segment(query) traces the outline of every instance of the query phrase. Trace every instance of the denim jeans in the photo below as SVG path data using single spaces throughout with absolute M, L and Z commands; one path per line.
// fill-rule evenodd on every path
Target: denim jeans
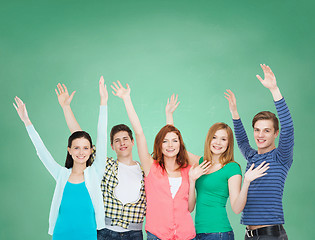
M 98 230 L 97 233 L 97 240 L 143 240 L 143 237 L 142 230 L 133 231 L 121 232 L 117 232 L 104 228 L 105 229 Z
M 209 233 L 201 233 L 197 234 L 196 239 L 199 240 L 234 240 L 234 235 L 233 231 L 230 231 L 228 232 Z
M 243 239 L 248 240 L 288 240 L 288 238 L 285 230 L 284 229 L 280 231 L 280 236 L 278 237 L 274 236 L 264 235 L 259 236 L 249 237 L 245 234 L 245 238 Z
M 159 238 L 147 231 L 147 240 L 161 240 Z
M 147 231 L 147 240 L 162 240 L 158 238 L 158 237 Z M 197 238 L 193 238 L 192 240 L 197 240 Z

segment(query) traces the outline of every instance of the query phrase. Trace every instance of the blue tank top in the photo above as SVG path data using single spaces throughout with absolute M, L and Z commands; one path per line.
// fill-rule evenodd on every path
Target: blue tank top
M 71 239 L 82 240 L 97 240 L 97 235 L 95 214 L 92 202 L 88 191 L 86 187 L 84 182 L 77 184 L 67 182 L 64 190 L 57 220 L 53 235 L 53 240 L 67 240 Z

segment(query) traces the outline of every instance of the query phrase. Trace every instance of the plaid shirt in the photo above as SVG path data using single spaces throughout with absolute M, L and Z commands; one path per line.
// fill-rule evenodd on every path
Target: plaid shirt
M 117 172 L 118 174 L 118 161 L 111 158 L 107 158 L 107 162 L 103 179 L 101 185 L 101 189 L 103 193 L 103 197 L 105 213 L 106 217 L 111 219 L 111 226 L 119 226 L 127 229 L 130 223 L 142 223 L 146 212 L 146 200 L 144 184 L 144 180 L 142 179 L 141 182 L 140 197 L 138 201 L 133 203 L 128 203 L 123 205 L 121 201 L 116 198 L 114 194 L 114 190 L 118 183 Z M 143 178 L 144 178 L 144 172 L 142 171 Z

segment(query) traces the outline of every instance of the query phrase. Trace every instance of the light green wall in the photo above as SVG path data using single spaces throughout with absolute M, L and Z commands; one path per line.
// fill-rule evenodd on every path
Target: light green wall
M 254 76 L 262 73 L 258 63 L 268 63 L 275 73 L 281 90 L 290 108 L 295 126 L 295 140 L 294 163 L 288 177 L 284 193 L 285 225 L 290 239 L 310 239 L 314 211 L 313 159 L 312 150 L 314 142 L 314 73 L 314 1 L 210 1 L 164 1 L 104 1 L 52 1 L 38 0 L 20 1 L 2 1 L 0 9 L 0 75 L 2 90 L 0 97 L 1 106 L 2 160 L 0 174 L 1 198 L 0 239 L 51 239 L 48 233 L 48 216 L 55 182 L 40 162 L 23 126 L 12 105 L 14 96 L 20 96 L 26 103 L 30 118 L 53 156 L 60 164 L 64 164 L 66 153 L 66 144 L 69 133 L 55 95 L 54 88 L 58 82 L 65 83 L 70 91 L 78 90 L 71 105 L 80 125 L 96 139 L 96 130 L 99 100 L 98 93 L 98 78 L 103 75 L 108 85 L 117 79 L 130 84 L 132 97 L 151 150 L 155 135 L 165 122 L 164 109 L 167 98 L 173 93 L 178 93 L 181 103 L 175 115 L 176 126 L 181 130 L 187 147 L 191 152 L 201 155 L 207 130 L 214 123 L 220 121 L 232 124 L 228 107 L 223 93 L 228 87 L 236 93 L 240 113 L 252 142 L 250 122 L 253 115 L 262 110 L 275 111 L 271 95 Z M 109 128 L 118 123 L 129 123 L 122 101 L 111 95 L 109 101 Z M 239 224 L 239 216 L 232 213 L 228 204 L 229 215 L 237 239 L 243 239 L 244 227 Z M 245 168 L 245 161 L 236 146 L 235 150 L 236 160 Z M 109 156 L 114 156 L 114 152 L 108 146 Z M 135 148 L 134 156 L 137 160 L 137 153 Z

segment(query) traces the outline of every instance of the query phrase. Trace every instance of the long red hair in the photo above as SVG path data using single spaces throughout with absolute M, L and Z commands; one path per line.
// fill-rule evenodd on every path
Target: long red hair
M 165 170 L 165 167 L 164 156 L 162 152 L 162 144 L 165 137 L 167 133 L 172 132 L 173 132 L 178 136 L 180 144 L 180 148 L 178 153 L 176 157 L 176 162 L 179 166 L 179 168 L 184 168 L 188 166 L 188 155 L 180 132 L 175 126 L 171 125 L 165 125 L 159 132 L 155 137 L 153 153 L 152 154 L 153 159 L 160 165 L 163 170 Z

